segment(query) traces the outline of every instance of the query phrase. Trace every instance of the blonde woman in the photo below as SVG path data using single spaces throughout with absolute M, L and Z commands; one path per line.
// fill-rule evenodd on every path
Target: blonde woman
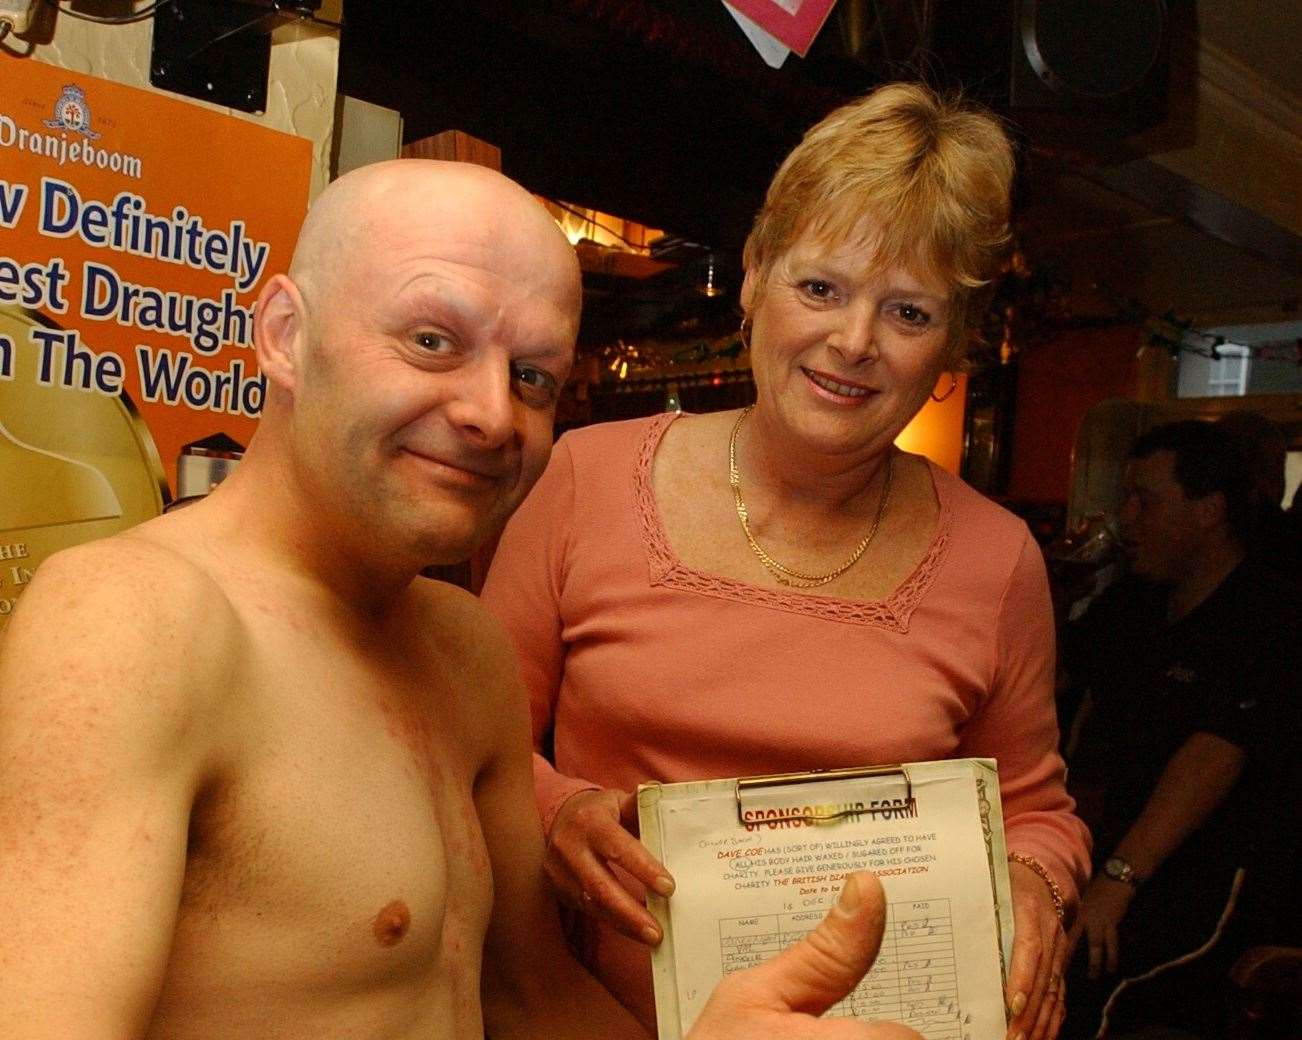
M 928 461 L 892 446 L 898 434 L 962 360 L 968 294 L 988 278 L 1006 242 L 1013 155 L 1000 125 L 986 113 L 939 98 L 921 85 L 892 84 L 833 113 L 812 129 L 780 167 L 745 247 L 742 301 L 758 402 L 730 413 L 658 417 L 578 430 L 561 439 L 543 479 L 505 532 L 483 596 L 514 636 L 532 701 L 536 747 L 536 787 L 549 845 L 549 872 L 562 898 L 581 910 L 581 954 L 612 991 L 649 1025 L 654 1016 L 647 951 L 661 936 L 641 902 L 644 885 L 668 892 L 674 882 L 629 832 L 633 789 L 646 780 L 667 781 L 965 756 L 998 758 L 1011 864 L 1016 933 L 1008 990 L 1012 1036 L 1052 1037 L 1062 1018 L 1063 908 L 1071 909 L 1088 864 L 1088 837 L 1064 790 L 1051 690 L 1054 650 L 1049 598 L 1039 550 L 1022 523 Z

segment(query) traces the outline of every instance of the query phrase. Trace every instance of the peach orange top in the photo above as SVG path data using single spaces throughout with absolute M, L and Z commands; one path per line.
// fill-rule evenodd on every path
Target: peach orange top
M 1009 849 L 1039 859 L 1073 905 L 1089 861 L 1089 837 L 1065 791 L 1052 693 L 1055 639 L 1042 555 L 1023 523 L 941 469 L 931 467 L 940 515 L 931 545 L 913 574 L 884 601 L 867 602 L 761 587 L 685 567 L 668 543 L 651 487 L 651 461 L 673 414 L 584 428 L 561 437 L 545 474 L 504 532 L 482 596 L 516 643 L 531 704 L 536 748 L 552 747 L 554 765 L 535 753 L 536 792 L 545 828 L 565 798 L 593 786 L 632 790 L 645 780 L 674 781 L 959 757 L 997 758 Z M 655 1020 L 647 951 L 612 931 L 598 927 L 581 940 L 589 966 L 646 1024 Z

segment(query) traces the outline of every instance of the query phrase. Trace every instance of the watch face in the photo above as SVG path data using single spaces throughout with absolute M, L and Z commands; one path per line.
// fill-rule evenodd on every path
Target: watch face
M 1117 857 L 1112 857 L 1105 861 L 1103 869 L 1106 876 L 1112 879 L 1120 881 L 1129 881 L 1133 873 L 1132 869 L 1126 861 Z

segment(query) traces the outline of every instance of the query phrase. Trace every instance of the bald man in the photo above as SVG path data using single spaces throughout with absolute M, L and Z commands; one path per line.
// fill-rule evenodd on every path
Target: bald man
M 270 278 L 258 299 L 254 339 L 268 394 L 260 427 L 239 470 L 202 504 L 46 560 L 8 628 L 0 659 L 0 1030 L 6 1040 L 345 1038 L 352 1040 L 641 1036 L 639 1028 L 565 953 L 544 878 L 532 792 L 527 714 L 508 643 L 471 596 L 417 576 L 425 566 L 462 560 L 504 521 L 542 471 L 550 450 L 552 413 L 572 360 L 581 292 L 575 254 L 542 208 L 517 185 L 481 167 L 402 161 L 361 169 L 329 187 L 307 218 L 288 274 Z M 913 1035 L 896 1027 L 814 1020 L 869 964 L 882 923 L 881 890 L 869 879 L 852 882 L 821 933 L 778 963 L 722 986 L 691 1040 L 776 1036 L 855 1040 Z

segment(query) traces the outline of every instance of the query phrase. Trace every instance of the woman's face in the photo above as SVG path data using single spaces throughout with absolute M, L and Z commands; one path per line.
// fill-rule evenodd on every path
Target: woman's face
M 919 276 L 900 266 L 874 272 L 871 253 L 862 243 L 872 237 L 855 235 L 851 244 L 829 247 L 804 236 L 775 261 L 760 295 L 749 271 L 741 295 L 752 319 L 751 360 L 761 409 L 807 449 L 835 454 L 883 452 L 925 402 L 947 360 L 950 287 L 934 277 Z

